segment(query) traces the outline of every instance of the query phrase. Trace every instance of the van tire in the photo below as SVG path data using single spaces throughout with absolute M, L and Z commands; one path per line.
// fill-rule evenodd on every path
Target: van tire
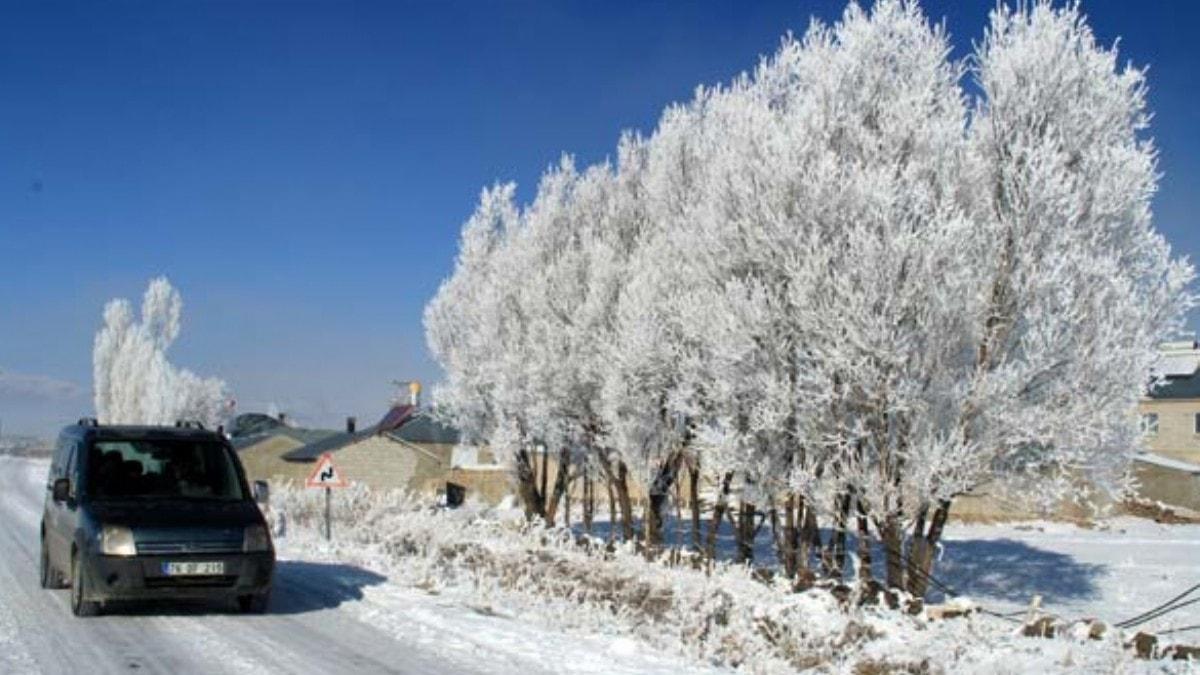
M 43 536 L 40 544 L 39 565 L 39 575 L 40 587 L 44 589 L 49 589 L 54 587 L 53 580 L 54 572 L 50 565 L 49 557 L 44 538 Z
M 39 574 L 41 587 L 47 589 L 62 589 L 67 587 L 64 577 L 53 565 L 50 560 L 48 548 L 43 537 L 40 548 L 40 553 Z
M 99 612 L 99 603 L 85 599 L 87 591 L 86 584 L 86 576 L 83 572 L 80 556 L 76 553 L 72 554 L 71 610 L 74 615 L 82 618 L 96 616 Z
M 265 613 L 269 602 L 269 594 L 264 593 L 262 594 L 239 596 L 237 599 L 239 611 L 245 614 L 261 614 Z

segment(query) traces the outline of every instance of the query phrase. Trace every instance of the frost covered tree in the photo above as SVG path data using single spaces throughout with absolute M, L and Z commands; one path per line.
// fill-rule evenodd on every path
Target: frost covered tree
M 528 428 L 526 375 L 528 322 L 520 304 L 522 264 L 520 244 L 521 215 L 514 203 L 515 186 L 507 183 L 483 191 L 476 211 L 464 227 L 454 274 L 444 282 L 426 309 L 424 318 L 430 349 L 445 369 L 448 378 L 434 389 L 434 398 L 440 411 L 458 426 L 468 440 L 489 444 L 495 453 L 511 462 L 519 494 L 529 516 L 545 516 L 545 504 L 538 487 L 531 456 L 533 441 Z
M 1025 495 L 1048 501 L 1075 490 L 1076 478 L 1086 476 L 1089 489 L 1118 490 L 1140 436 L 1132 410 L 1144 388 L 1158 342 L 1178 331 L 1195 298 L 1188 289 L 1194 271 L 1186 262 L 1172 259 L 1168 244 L 1151 226 L 1150 201 L 1157 182 L 1154 145 L 1139 135 L 1147 128 L 1144 72 L 1118 63 L 1116 51 L 1099 45 L 1075 5 L 1057 10 L 1046 2 L 995 10 L 972 69 L 982 91 L 971 118 L 966 140 L 968 167 L 959 190 L 966 223 L 953 249 L 961 252 L 957 267 L 939 266 L 938 278 L 955 289 L 930 300 L 947 306 L 929 323 L 938 346 L 928 350 L 930 383 L 918 400 L 909 444 L 916 453 L 897 490 L 914 518 L 909 589 L 923 593 L 931 554 L 954 497 L 997 474 L 1026 478 Z
M 1029 499 L 1044 503 L 1090 491 L 1120 491 L 1139 437 L 1132 409 L 1147 383 L 1156 343 L 1178 331 L 1193 302 L 1191 265 L 1175 258 L 1151 223 L 1150 200 L 1157 182 L 1142 70 L 1119 66 L 1115 49 L 1099 46 L 1075 4 L 1057 8 L 1046 1 L 996 9 L 972 59 L 955 62 L 945 28 L 931 24 L 913 1 L 881 0 L 868 10 L 851 4 L 836 24 L 813 23 L 801 39 L 786 38 L 776 53 L 728 85 L 700 88 L 691 102 L 669 107 L 648 139 L 624 138 L 618 164 L 578 170 L 569 161 L 547 172 L 531 205 L 517 208 L 507 187 L 499 211 L 490 192 L 465 229 L 459 263 L 426 312 L 430 344 L 447 373 L 446 407 L 495 447 L 510 447 L 520 484 L 529 447 L 555 447 L 565 463 L 599 463 L 610 482 L 627 470 L 648 489 L 643 535 L 651 547 L 661 545 L 665 506 L 683 467 L 704 475 L 711 488 L 709 543 L 729 516 L 739 540 L 738 560 L 749 560 L 759 518 L 769 518 L 783 569 L 790 578 L 846 574 L 847 532 L 857 530 L 860 578 L 870 575 L 871 539 L 882 543 L 889 585 L 924 593 L 935 548 L 955 498 L 990 482 L 1019 486 Z M 522 493 L 545 507 L 546 480 Z M 693 514 L 693 545 L 698 545 L 699 513 Z
M 113 299 L 104 308 L 104 324 L 95 337 L 93 351 L 94 403 L 98 418 L 102 423 L 166 425 L 182 419 L 199 421 L 214 428 L 228 417 L 230 398 L 226 384 L 218 378 L 203 378 L 169 363 L 166 352 L 179 335 L 182 313 L 182 297 L 164 276 L 151 281 L 143 297 L 140 321 L 135 317 L 131 304 L 126 299 Z

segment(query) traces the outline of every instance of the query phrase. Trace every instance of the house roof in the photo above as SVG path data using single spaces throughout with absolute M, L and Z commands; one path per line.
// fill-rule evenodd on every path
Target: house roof
M 315 460 L 327 452 L 335 452 L 358 441 L 373 435 L 368 429 L 361 432 L 349 433 L 341 432 L 302 446 L 286 453 L 282 456 L 284 460 L 289 461 L 307 462 Z
M 263 435 L 281 428 L 287 428 L 287 424 L 272 416 L 260 413 L 242 413 L 235 418 L 229 428 L 230 436 L 234 438 Z
M 1167 343 L 1161 346 L 1159 353 L 1159 357 L 1153 367 L 1154 372 L 1159 375 L 1167 377 L 1182 377 L 1195 375 L 1200 368 L 1200 345 L 1194 342 L 1183 342 L 1179 343 Z
M 1200 475 L 1200 465 L 1195 464 L 1147 452 L 1142 452 L 1134 457 L 1134 461 L 1137 461 L 1161 467 L 1183 472 Z
M 457 445 L 461 439 L 458 430 L 439 421 L 425 410 L 414 415 L 404 424 L 391 434 L 402 440 L 413 443 Z
M 240 451 L 244 449 L 258 445 L 263 442 L 273 438 L 282 437 L 290 438 L 301 446 L 321 440 L 337 434 L 338 432 L 332 430 L 295 428 L 282 425 L 266 428 L 251 434 L 235 435 L 231 438 L 231 443 L 235 450 Z
M 1200 398 L 1200 349 L 1195 342 L 1184 342 L 1182 343 L 1168 343 L 1162 346 L 1159 357 L 1153 367 L 1153 372 L 1162 379 L 1147 393 L 1150 399 L 1171 399 Z
M 427 412 L 417 412 L 415 407 L 410 405 L 394 405 L 378 423 L 355 433 L 337 433 L 305 445 L 282 456 L 287 461 L 305 462 L 314 461 L 326 452 L 336 452 L 371 436 L 386 435 L 408 443 L 457 443 L 457 432 L 427 419 Z M 442 440 L 451 437 L 455 440 Z
M 1193 399 L 1200 398 L 1200 376 L 1195 375 L 1180 377 L 1168 377 L 1150 390 L 1148 395 L 1150 399 Z

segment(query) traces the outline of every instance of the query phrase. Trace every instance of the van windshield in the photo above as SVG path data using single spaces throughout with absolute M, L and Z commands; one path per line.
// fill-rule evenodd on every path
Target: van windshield
M 207 442 L 141 439 L 137 440 L 95 441 L 89 450 L 86 479 L 86 492 L 92 499 L 194 499 L 231 501 L 245 498 L 235 466 L 225 447 L 219 443 Z

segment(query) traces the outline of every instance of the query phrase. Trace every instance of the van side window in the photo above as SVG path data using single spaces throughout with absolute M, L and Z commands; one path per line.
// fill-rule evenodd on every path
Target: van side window
M 65 477 L 68 462 L 71 451 L 74 447 L 74 441 L 68 435 L 64 434 L 59 436 L 53 457 L 50 471 L 52 479 L 56 479 Z
M 63 472 L 60 477 L 65 477 L 69 479 L 69 496 L 75 499 L 78 483 L 78 473 L 77 458 L 79 453 L 77 452 L 78 444 L 73 442 L 68 445 L 67 453 L 68 457 Z

